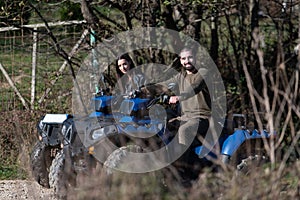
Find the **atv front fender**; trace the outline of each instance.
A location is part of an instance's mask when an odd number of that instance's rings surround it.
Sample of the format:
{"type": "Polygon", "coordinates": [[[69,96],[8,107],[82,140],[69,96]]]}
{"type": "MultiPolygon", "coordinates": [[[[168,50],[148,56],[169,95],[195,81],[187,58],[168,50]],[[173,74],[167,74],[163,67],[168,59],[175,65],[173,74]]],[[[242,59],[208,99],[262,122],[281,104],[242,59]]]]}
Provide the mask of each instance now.
{"type": "Polygon", "coordinates": [[[225,155],[232,156],[236,151],[247,139],[247,134],[248,134],[247,130],[237,130],[225,140],[222,146],[221,153],[221,154],[225,155]]]}

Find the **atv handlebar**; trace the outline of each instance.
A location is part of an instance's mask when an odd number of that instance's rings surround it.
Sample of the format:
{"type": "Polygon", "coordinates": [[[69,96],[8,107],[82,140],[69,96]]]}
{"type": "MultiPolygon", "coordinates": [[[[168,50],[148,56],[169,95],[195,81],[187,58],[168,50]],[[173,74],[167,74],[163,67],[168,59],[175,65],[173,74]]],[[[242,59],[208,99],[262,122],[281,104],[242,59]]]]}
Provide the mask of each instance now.
{"type": "Polygon", "coordinates": [[[165,104],[169,103],[170,96],[169,96],[165,94],[161,94],[161,95],[153,99],[148,103],[146,108],[149,110],[152,106],[158,103],[165,104]]]}

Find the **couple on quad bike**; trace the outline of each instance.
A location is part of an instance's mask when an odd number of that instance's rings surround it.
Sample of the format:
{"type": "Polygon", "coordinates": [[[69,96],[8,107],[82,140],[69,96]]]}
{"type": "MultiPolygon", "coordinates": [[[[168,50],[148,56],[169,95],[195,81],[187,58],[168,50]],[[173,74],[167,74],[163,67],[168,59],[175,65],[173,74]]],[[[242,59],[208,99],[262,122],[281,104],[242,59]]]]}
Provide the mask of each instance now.
{"type": "Polygon", "coordinates": [[[179,92],[170,96],[167,103],[170,104],[176,104],[180,103],[180,117],[176,117],[180,122],[180,126],[178,130],[177,137],[174,138],[177,144],[175,148],[171,150],[175,154],[180,154],[180,165],[186,163],[190,160],[190,156],[194,154],[191,150],[190,146],[200,145],[204,138],[209,128],[209,120],[211,116],[211,101],[208,89],[204,79],[208,76],[208,66],[201,67],[201,73],[195,54],[194,49],[185,47],[179,52],[179,59],[181,66],[180,73],[178,73],[173,77],[168,80],[155,84],[147,85],[147,81],[144,75],[135,71],[131,75],[133,76],[128,75],[128,69],[133,69],[129,66],[133,64],[132,61],[128,55],[122,56],[117,59],[117,68],[118,76],[122,77],[125,73],[128,77],[121,82],[119,80],[118,84],[125,93],[129,91],[137,90],[141,90],[142,93],[155,93],[163,91],[168,91],[168,85],[175,84],[179,92]]]}

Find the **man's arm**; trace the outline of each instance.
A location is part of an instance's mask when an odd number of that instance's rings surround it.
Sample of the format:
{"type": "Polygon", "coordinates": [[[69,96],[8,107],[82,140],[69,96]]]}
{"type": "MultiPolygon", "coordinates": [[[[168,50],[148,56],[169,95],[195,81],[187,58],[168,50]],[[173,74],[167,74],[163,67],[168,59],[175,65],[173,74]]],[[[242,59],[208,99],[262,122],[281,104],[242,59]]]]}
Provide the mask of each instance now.
{"type": "Polygon", "coordinates": [[[170,91],[169,84],[172,84],[170,83],[177,85],[179,80],[179,74],[174,77],[170,78],[169,80],[157,83],[152,83],[145,85],[142,89],[141,87],[142,92],[154,95],[157,94],[168,93],[170,91]]]}

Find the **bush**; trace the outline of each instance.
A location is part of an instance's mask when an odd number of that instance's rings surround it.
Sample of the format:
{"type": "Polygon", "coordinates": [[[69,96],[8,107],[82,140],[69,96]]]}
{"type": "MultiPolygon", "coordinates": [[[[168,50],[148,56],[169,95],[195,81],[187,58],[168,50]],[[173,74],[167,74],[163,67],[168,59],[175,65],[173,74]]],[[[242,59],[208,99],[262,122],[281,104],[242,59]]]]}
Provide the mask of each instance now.
{"type": "Polygon", "coordinates": [[[37,120],[39,117],[38,113],[34,112],[26,111],[9,111],[5,112],[0,112],[0,147],[1,145],[0,158],[1,161],[0,166],[0,179],[4,179],[23,178],[30,174],[29,169],[29,156],[32,148],[34,144],[37,140],[36,126],[37,120]]]}

